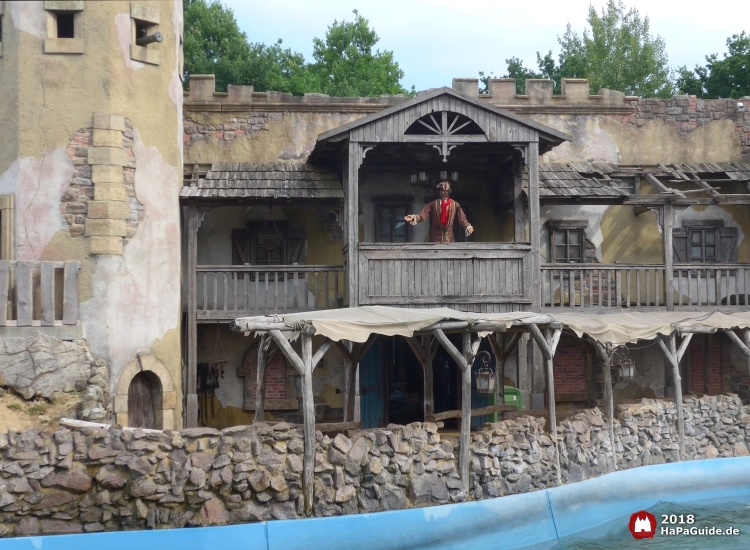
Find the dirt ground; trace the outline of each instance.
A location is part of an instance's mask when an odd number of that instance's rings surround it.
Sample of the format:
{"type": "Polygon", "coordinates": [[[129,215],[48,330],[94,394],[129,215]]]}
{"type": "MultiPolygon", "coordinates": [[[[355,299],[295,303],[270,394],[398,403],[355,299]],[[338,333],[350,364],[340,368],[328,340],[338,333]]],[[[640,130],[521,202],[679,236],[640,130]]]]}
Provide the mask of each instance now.
{"type": "Polygon", "coordinates": [[[75,411],[80,399],[76,392],[55,394],[55,402],[39,397],[27,401],[8,390],[0,399],[0,433],[5,433],[9,430],[22,431],[35,426],[43,426],[53,430],[57,430],[59,418],[69,417],[71,412],[75,411]]]}

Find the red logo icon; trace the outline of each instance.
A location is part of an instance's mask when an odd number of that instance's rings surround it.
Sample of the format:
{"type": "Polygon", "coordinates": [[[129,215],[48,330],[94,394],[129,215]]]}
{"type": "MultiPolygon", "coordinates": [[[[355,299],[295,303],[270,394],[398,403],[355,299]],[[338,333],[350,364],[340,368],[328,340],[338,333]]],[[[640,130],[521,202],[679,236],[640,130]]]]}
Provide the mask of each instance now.
{"type": "Polygon", "coordinates": [[[657,525],[655,516],[647,511],[642,510],[631,515],[628,528],[634,539],[652,539],[655,534],[657,525]]]}

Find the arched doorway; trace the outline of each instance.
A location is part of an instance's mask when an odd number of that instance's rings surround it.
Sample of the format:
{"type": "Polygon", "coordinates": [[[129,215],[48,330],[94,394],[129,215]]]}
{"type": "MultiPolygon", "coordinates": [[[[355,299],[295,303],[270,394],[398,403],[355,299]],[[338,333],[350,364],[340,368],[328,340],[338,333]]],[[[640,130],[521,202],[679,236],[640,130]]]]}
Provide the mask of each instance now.
{"type": "Polygon", "coordinates": [[[162,386],[159,378],[152,373],[143,371],[135,375],[131,381],[128,390],[128,426],[152,429],[162,429],[162,386]]]}

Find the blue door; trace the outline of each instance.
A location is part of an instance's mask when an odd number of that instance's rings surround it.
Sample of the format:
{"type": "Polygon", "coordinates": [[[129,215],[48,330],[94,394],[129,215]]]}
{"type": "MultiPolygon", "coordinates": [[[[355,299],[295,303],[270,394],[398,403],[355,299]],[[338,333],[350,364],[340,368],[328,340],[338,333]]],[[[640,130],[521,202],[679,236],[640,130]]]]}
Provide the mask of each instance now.
{"type": "Polygon", "coordinates": [[[383,348],[379,342],[375,342],[361,359],[359,365],[360,403],[360,409],[362,428],[374,428],[383,426],[384,400],[383,359],[383,348]]]}

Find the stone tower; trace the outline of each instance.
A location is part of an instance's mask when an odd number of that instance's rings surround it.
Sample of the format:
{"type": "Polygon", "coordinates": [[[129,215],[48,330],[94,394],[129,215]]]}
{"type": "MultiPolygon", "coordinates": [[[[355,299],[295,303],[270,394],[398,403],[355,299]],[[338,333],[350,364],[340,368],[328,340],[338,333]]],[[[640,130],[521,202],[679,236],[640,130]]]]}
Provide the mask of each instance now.
{"type": "Polygon", "coordinates": [[[81,266],[77,272],[54,277],[56,291],[34,290],[34,299],[43,302],[46,295],[58,303],[54,322],[45,322],[38,303],[34,304],[32,326],[0,327],[0,338],[26,337],[38,329],[59,340],[85,341],[94,360],[103,360],[109,368],[109,390],[118,422],[128,423],[128,392],[132,379],[146,370],[160,428],[181,427],[180,356],[180,215],[178,196],[182,178],[182,1],[55,1],[33,2],[0,0],[0,182],[1,260],[11,260],[11,269],[30,269],[33,286],[44,277],[43,269],[56,270],[64,262],[81,266]],[[76,319],[60,320],[62,308],[76,319]],[[52,260],[58,263],[51,267],[42,265],[52,260]]]}

